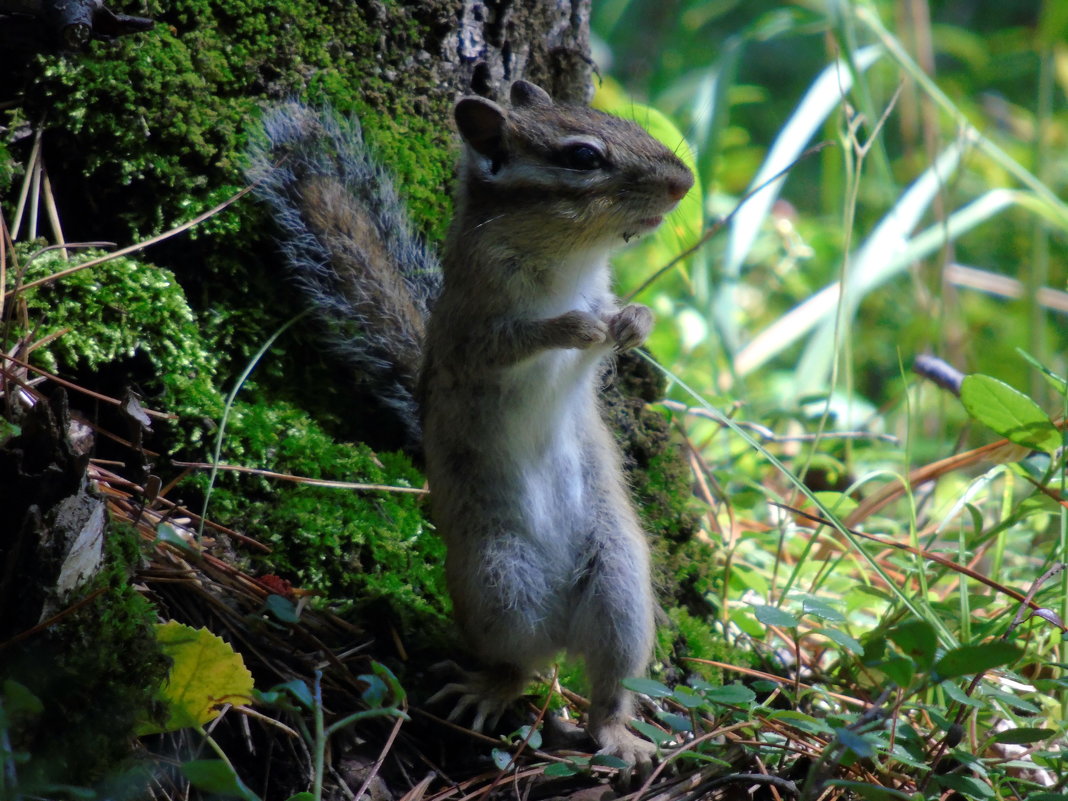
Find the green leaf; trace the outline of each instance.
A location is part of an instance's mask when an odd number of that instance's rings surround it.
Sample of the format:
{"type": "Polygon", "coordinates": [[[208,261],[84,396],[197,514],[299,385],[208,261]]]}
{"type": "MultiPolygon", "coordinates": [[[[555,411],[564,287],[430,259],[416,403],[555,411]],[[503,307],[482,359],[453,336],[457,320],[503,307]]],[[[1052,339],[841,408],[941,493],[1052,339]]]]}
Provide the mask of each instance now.
{"type": "Polygon", "coordinates": [[[840,519],[844,519],[859,506],[858,502],[845,493],[830,491],[819,491],[812,494],[826,509],[835,514],[840,519]]]}
{"type": "Polygon", "coordinates": [[[687,709],[696,709],[707,703],[706,698],[687,687],[680,685],[675,688],[672,698],[687,709]]]}
{"type": "Polygon", "coordinates": [[[755,700],[756,696],[753,690],[739,683],[709,688],[704,694],[705,698],[712,703],[727,705],[747,706],[755,700]]]}
{"type": "Polygon", "coordinates": [[[915,676],[915,663],[907,657],[892,657],[874,665],[899,687],[903,689],[910,686],[915,676]]]}
{"type": "Polygon", "coordinates": [[[293,624],[299,623],[300,617],[295,604],[282,596],[276,594],[272,594],[267,597],[264,602],[265,609],[282,623],[293,624]]]}
{"type": "Polygon", "coordinates": [[[1021,656],[1022,650],[1014,644],[1002,641],[993,641],[988,643],[963,646],[949,651],[935,664],[934,669],[940,679],[976,674],[995,667],[1013,662],[1021,656]]]}
{"type": "Polygon", "coordinates": [[[977,799],[994,798],[994,792],[990,786],[970,776],[946,774],[932,776],[936,782],[943,787],[954,790],[961,794],[966,798],[977,799]]]}
{"type": "Polygon", "coordinates": [[[840,631],[831,629],[821,628],[814,631],[825,636],[847,651],[859,655],[863,653],[864,649],[863,645],[858,641],[847,633],[840,631]]]}
{"type": "Polygon", "coordinates": [[[529,725],[524,725],[520,727],[509,736],[510,741],[518,744],[525,741],[530,748],[535,749],[541,748],[542,744],[541,731],[534,729],[529,725]]]}
{"type": "Polygon", "coordinates": [[[651,698],[662,698],[672,696],[672,690],[665,685],[653,679],[638,677],[631,677],[623,680],[622,683],[625,688],[632,691],[649,696],[651,698]]]}
{"type": "Polygon", "coordinates": [[[381,708],[389,694],[387,686],[378,676],[367,674],[362,674],[358,678],[367,683],[367,687],[362,690],[361,695],[362,700],[372,708],[381,708]]]}
{"type": "Polygon", "coordinates": [[[648,739],[658,745],[663,745],[672,742],[673,738],[671,734],[663,731],[657,727],[644,721],[635,720],[630,724],[634,729],[648,739]]]}
{"type": "Polygon", "coordinates": [[[575,766],[568,762],[559,762],[548,765],[543,772],[545,776],[560,778],[569,777],[577,775],[578,771],[575,766]]]}
{"type": "Polygon", "coordinates": [[[975,708],[981,707],[984,703],[979,699],[969,695],[962,689],[958,687],[952,681],[943,681],[940,685],[941,689],[947,694],[951,700],[961,704],[975,708]]]}
{"type": "Polygon", "coordinates": [[[826,721],[804,713],[793,710],[778,710],[773,712],[769,715],[772,719],[788,721],[797,728],[810,732],[820,734],[832,734],[833,730],[826,721]]]}
{"type": "Polygon", "coordinates": [[[827,785],[848,789],[871,801],[913,801],[913,796],[901,791],[878,785],[839,779],[831,779],[826,782],[827,785]]]}
{"type": "Polygon", "coordinates": [[[1046,367],[1030,354],[1020,348],[1016,348],[1017,352],[1033,367],[1037,369],[1043,376],[1051,387],[1055,390],[1058,395],[1063,396],[1068,395],[1068,382],[1063,378],[1046,367]]]}
{"type": "Polygon", "coordinates": [[[40,699],[24,685],[11,679],[6,679],[3,683],[3,711],[15,718],[23,717],[28,718],[38,715],[44,710],[44,706],[40,699]]]}
{"type": "Polygon", "coordinates": [[[300,704],[307,709],[311,709],[314,705],[314,700],[312,692],[304,680],[300,679],[296,679],[274,686],[271,692],[286,693],[293,697],[300,704]]]}
{"type": "MultiPolygon", "coordinates": [[[[730,610],[729,615],[731,621],[744,633],[752,637],[759,638],[764,635],[764,628],[754,618],[751,608],[747,607],[737,607],[730,610]]],[[[738,571],[732,571],[732,576],[736,576],[738,571]]]]}
{"type": "Polygon", "coordinates": [[[657,715],[658,720],[667,725],[672,732],[691,732],[693,727],[691,719],[681,715],[662,712],[657,715]]]}
{"type": "Polygon", "coordinates": [[[6,420],[0,419],[0,447],[13,438],[21,435],[21,428],[17,425],[6,420]]]}
{"type": "Polygon", "coordinates": [[[844,746],[862,758],[870,758],[874,753],[874,749],[870,743],[861,736],[849,729],[839,727],[834,730],[838,741],[844,746]]]}
{"type": "Polygon", "coordinates": [[[498,748],[491,749],[491,758],[497,768],[502,771],[508,769],[512,764],[512,754],[508,751],[498,748]]]}
{"type": "Polygon", "coordinates": [[[985,698],[998,700],[1019,711],[1034,715],[1041,714],[1042,710],[1037,705],[1022,697],[1001,690],[993,686],[988,685],[982,689],[982,693],[985,698]]]}
{"type": "Polygon", "coordinates": [[[836,623],[844,622],[846,618],[841,612],[822,599],[810,596],[806,596],[803,600],[802,605],[803,612],[818,618],[824,620],[836,623]]]}
{"type": "Polygon", "coordinates": [[[994,742],[1014,744],[1028,744],[1043,741],[1056,735],[1057,731],[1053,729],[1033,727],[1021,727],[997,732],[992,738],[994,742]]]}
{"type": "Polygon", "coordinates": [[[887,636],[893,642],[909,657],[924,669],[929,668],[934,660],[937,644],[937,637],[933,626],[925,620],[909,620],[889,631],[887,636]]]}
{"type": "Polygon", "coordinates": [[[630,763],[618,757],[608,754],[596,754],[591,759],[590,764],[625,770],[631,767],[630,763]]]}
{"type": "Polygon", "coordinates": [[[156,542],[168,544],[185,553],[195,553],[195,550],[184,538],[183,539],[171,525],[163,523],[157,527],[156,534],[156,542]]]}
{"type": "Polygon", "coordinates": [[[246,786],[227,763],[220,760],[197,760],[181,764],[181,771],[188,781],[198,789],[228,797],[244,799],[248,801],[260,801],[258,796],[246,786]]]}
{"type": "Polygon", "coordinates": [[[303,791],[289,797],[286,801],[315,801],[315,797],[313,793],[307,791],[303,791]]]}
{"type": "Polygon", "coordinates": [[[197,629],[172,621],[156,626],[156,637],[163,653],[171,658],[173,662],[166,682],[160,694],[167,707],[168,716],[163,728],[154,723],[141,724],[137,734],[157,733],[201,726],[219,715],[218,707],[226,703],[241,705],[250,703],[253,690],[253,679],[239,655],[224,641],[204,628],[197,629]]]}
{"type": "Polygon", "coordinates": [[[794,628],[798,627],[799,623],[798,619],[790,613],[777,607],[766,605],[761,605],[753,604],[754,613],[759,621],[767,626],[774,626],[786,628],[794,628]]]}
{"type": "Polygon", "coordinates": [[[961,402],[972,417],[986,425],[1002,436],[1019,445],[1052,454],[1061,446],[1063,439],[1061,432],[1056,428],[1045,413],[1032,399],[1001,381],[981,374],[965,376],[961,388],[961,402]]]}

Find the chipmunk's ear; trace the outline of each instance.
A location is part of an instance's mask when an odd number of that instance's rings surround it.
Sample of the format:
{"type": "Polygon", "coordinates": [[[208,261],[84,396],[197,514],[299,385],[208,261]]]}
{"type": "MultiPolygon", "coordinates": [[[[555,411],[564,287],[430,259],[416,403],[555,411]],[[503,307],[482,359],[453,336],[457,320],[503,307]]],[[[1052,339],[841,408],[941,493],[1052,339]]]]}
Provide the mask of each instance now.
{"type": "Polygon", "coordinates": [[[513,107],[546,106],[553,106],[552,97],[542,88],[532,83],[522,80],[517,80],[510,86],[510,102],[513,107]]]}
{"type": "Polygon", "coordinates": [[[454,114],[458,129],[462,137],[476,152],[493,159],[500,150],[502,134],[506,113],[496,103],[480,97],[465,97],[457,103],[454,114]]]}

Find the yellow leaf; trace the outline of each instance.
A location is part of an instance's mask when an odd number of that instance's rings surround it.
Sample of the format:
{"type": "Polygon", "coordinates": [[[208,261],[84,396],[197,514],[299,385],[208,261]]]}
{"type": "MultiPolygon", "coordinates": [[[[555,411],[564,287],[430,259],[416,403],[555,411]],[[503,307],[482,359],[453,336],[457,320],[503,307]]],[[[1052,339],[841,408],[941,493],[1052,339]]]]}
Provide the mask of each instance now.
{"type": "Polygon", "coordinates": [[[218,716],[220,706],[224,704],[242,705],[250,702],[253,688],[253,680],[241,657],[224,641],[204,628],[197,629],[171,621],[156,626],[156,636],[163,652],[174,660],[168,678],[161,691],[161,698],[167,706],[167,722],[161,727],[155,724],[141,725],[138,734],[148,734],[201,726],[218,716]]]}

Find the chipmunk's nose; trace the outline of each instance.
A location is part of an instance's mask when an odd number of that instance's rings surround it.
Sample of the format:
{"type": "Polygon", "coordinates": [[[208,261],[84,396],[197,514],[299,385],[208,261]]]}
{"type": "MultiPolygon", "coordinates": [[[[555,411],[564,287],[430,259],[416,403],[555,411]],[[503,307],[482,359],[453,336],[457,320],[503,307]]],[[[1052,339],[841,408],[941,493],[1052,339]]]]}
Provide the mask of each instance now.
{"type": "Polygon", "coordinates": [[[668,181],[667,188],[668,194],[671,199],[675,201],[681,200],[693,185],[694,181],[692,173],[686,170],[685,174],[681,172],[679,176],[668,181]]]}

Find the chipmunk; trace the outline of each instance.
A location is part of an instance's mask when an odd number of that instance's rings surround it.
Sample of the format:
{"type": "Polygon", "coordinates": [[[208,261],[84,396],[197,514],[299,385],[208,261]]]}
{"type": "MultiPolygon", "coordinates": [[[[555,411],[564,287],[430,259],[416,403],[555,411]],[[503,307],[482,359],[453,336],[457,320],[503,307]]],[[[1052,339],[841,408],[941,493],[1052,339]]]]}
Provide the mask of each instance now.
{"type": "Polygon", "coordinates": [[[632,122],[581,106],[559,105],[532,82],[513,82],[508,109],[482,97],[463,97],[454,110],[463,146],[453,224],[443,252],[440,278],[412,235],[390,183],[364,148],[358,130],[298,107],[284,107],[265,121],[269,142],[249,172],[287,229],[289,261],[312,302],[328,320],[356,322],[360,336],[337,335],[334,349],[353,352],[354,365],[386,377],[386,399],[410,418],[409,431],[421,441],[431,500],[431,518],[447,545],[446,574],[457,624],[482,667],[433,697],[459,696],[452,718],[473,707],[475,729],[494,722],[561,649],[584,657],[592,688],[587,729],[603,751],[632,763],[648,763],[656,748],[627,730],[633,703],[621,680],[644,673],[652,652],[655,613],[647,543],[627,491],[615,440],[600,416],[598,397],[603,368],[612,353],[642,345],[654,322],[650,310],[635,303],[621,307],[610,291],[609,254],[635,237],[653,231],[693,185],[692,173],[674,153],[632,122]],[[290,158],[280,169],[271,165],[281,152],[290,158]]]}

